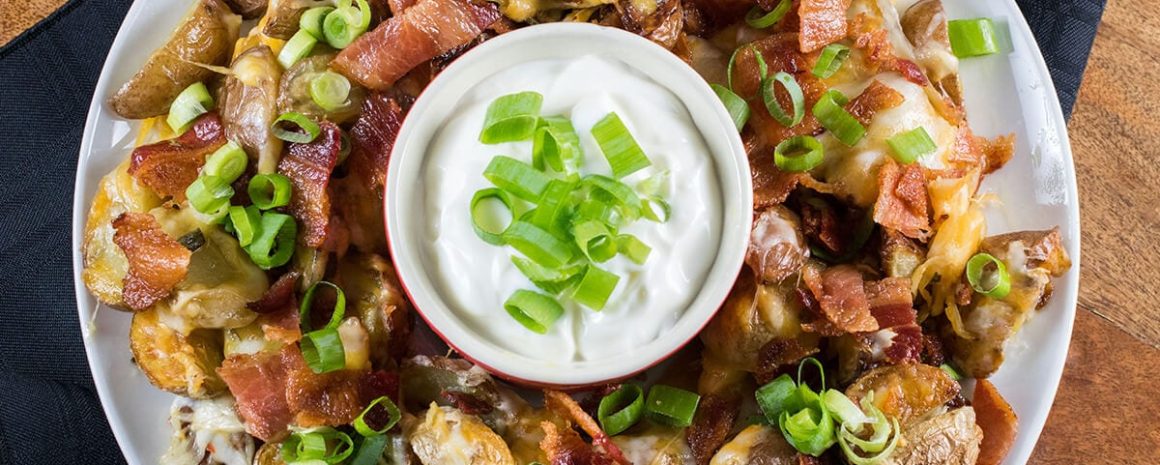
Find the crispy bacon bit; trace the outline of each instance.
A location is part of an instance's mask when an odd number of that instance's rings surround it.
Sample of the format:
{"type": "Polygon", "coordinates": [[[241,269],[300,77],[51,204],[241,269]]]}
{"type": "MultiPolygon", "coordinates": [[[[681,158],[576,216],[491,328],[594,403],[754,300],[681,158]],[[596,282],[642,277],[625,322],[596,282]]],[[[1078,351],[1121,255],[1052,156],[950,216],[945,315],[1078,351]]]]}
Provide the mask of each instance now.
{"type": "Polygon", "coordinates": [[[696,34],[704,37],[708,34],[730,25],[738,22],[752,6],[752,2],[745,0],[690,0],[685,4],[686,16],[690,16],[689,10],[696,10],[696,16],[703,19],[702,23],[705,29],[702,34],[696,34]]]}
{"type": "MultiPolygon", "coordinates": [[[[760,81],[759,68],[754,54],[747,48],[737,55],[733,77],[735,88],[739,95],[750,97],[757,96],[751,100],[751,118],[749,123],[759,138],[759,146],[772,153],[772,147],[791,136],[814,134],[821,130],[821,126],[811,112],[807,111],[802,121],[798,124],[788,128],[777,122],[769,113],[759,95],[760,81]]],[[[801,53],[798,49],[798,33],[778,33],[751,43],[762,55],[770,70],[780,70],[792,74],[802,89],[804,98],[805,108],[811,108],[827,90],[824,84],[811,73],[814,56],[801,53]]],[[[788,109],[791,102],[789,95],[778,86],[776,96],[779,104],[788,109]]]]}
{"type": "Polygon", "coordinates": [[[888,328],[916,324],[916,312],[913,308],[913,301],[910,289],[910,282],[908,278],[895,277],[874,281],[865,281],[864,288],[871,312],[880,328],[888,328]]]}
{"type": "Polygon", "coordinates": [[[132,153],[128,172],[160,196],[164,197],[169,196],[178,202],[186,200],[185,191],[192,182],[197,179],[199,170],[209,155],[226,143],[226,139],[222,123],[217,114],[210,112],[198,118],[186,132],[176,138],[138,147],[132,153]]]}
{"type": "Polygon", "coordinates": [[[981,138],[985,163],[984,166],[983,174],[989,174],[999,169],[1012,159],[1014,152],[1015,136],[1013,132],[1008,134],[998,136],[992,139],[981,138]]]}
{"type": "Polygon", "coordinates": [[[801,0],[797,10],[800,21],[799,49],[803,54],[815,51],[844,38],[847,32],[846,13],[850,6],[850,0],[801,0]]]}
{"type": "Polygon", "coordinates": [[[769,149],[751,151],[749,157],[754,193],[754,209],[762,209],[783,203],[789,195],[797,186],[803,174],[799,173],[787,173],[777,169],[774,160],[773,150],[769,149]]]}
{"type": "Polygon", "coordinates": [[[297,426],[308,427],[328,425],[334,426],[351,423],[366,405],[362,394],[361,385],[365,372],[344,369],[327,373],[317,374],[305,367],[289,373],[285,393],[288,404],[295,415],[294,422],[297,426]]]}
{"type": "Polygon", "coordinates": [[[728,438],[738,414],[738,401],[729,400],[715,394],[707,394],[701,400],[692,423],[686,431],[685,436],[694,459],[694,463],[701,465],[707,465],[712,457],[728,438]]]}
{"type": "Polygon", "coordinates": [[[1018,421],[1016,415],[1011,407],[991,382],[985,379],[978,379],[973,398],[973,406],[976,416],[976,424],[982,429],[983,435],[978,461],[978,465],[999,465],[1012,447],[1018,430],[1018,421]]]}
{"type": "Polygon", "coordinates": [[[999,136],[990,140],[980,136],[976,136],[966,124],[961,124],[956,135],[956,140],[948,160],[962,169],[981,168],[984,175],[997,170],[1007,163],[1014,155],[1014,149],[1015,137],[1013,133],[999,136]]]}
{"type": "Polygon", "coordinates": [[[192,252],[164,232],[154,217],[149,213],[127,212],[120,215],[111,222],[115,232],[113,241],[124,253],[128,261],[128,272],[123,281],[123,299],[128,306],[135,310],[144,310],[170,295],[172,289],[186,277],[192,252]]]}
{"type": "Polygon", "coordinates": [[[915,324],[909,324],[907,325],[894,327],[883,331],[892,331],[894,334],[889,344],[884,349],[884,353],[887,361],[894,364],[908,362],[917,362],[920,360],[923,348],[923,334],[921,328],[915,324]]]}
{"type": "Polygon", "coordinates": [[[295,285],[300,274],[292,271],[282,275],[267,290],[259,300],[247,304],[247,308],[254,312],[263,314],[275,312],[281,310],[289,305],[294,296],[295,285]]]}
{"type": "Polygon", "coordinates": [[[416,4],[418,0],[387,0],[387,3],[392,16],[398,16],[402,14],[408,8],[416,4]]]}
{"type": "Polygon", "coordinates": [[[340,154],[341,146],[341,130],[335,125],[324,120],[320,125],[323,132],[311,143],[290,143],[286,154],[278,164],[278,172],[289,177],[293,184],[293,193],[291,197],[290,210],[294,217],[300,222],[299,242],[310,247],[318,248],[323,246],[331,232],[331,204],[327,188],[331,173],[336,165],[340,154]]]}
{"type": "Polygon", "coordinates": [[[884,70],[897,72],[909,81],[921,86],[927,85],[929,81],[918,65],[912,61],[897,56],[889,39],[887,28],[882,26],[880,18],[872,17],[865,13],[861,13],[850,22],[848,30],[848,37],[854,41],[854,46],[865,51],[864,58],[865,62],[870,65],[872,71],[884,70]]]}
{"type": "Polygon", "coordinates": [[[560,427],[553,423],[545,421],[540,424],[546,436],[538,443],[547,457],[550,465],[611,465],[617,463],[612,459],[595,451],[571,428],[565,428],[561,431],[560,427]]]}
{"type": "Polygon", "coordinates": [[[803,267],[803,278],[809,290],[817,300],[822,319],[802,326],[806,329],[827,336],[835,336],[848,333],[872,332],[880,328],[870,312],[869,303],[864,291],[862,274],[851,265],[840,265],[820,271],[813,267],[803,267]]]}
{"type": "Polygon", "coordinates": [[[257,321],[266,339],[281,342],[285,344],[292,344],[300,340],[302,335],[300,325],[299,311],[295,293],[295,287],[299,276],[297,272],[290,272],[280,277],[266,292],[258,301],[248,304],[248,308],[260,314],[257,321]]]}
{"type": "Polygon", "coordinates": [[[904,102],[903,95],[878,80],[874,80],[862,93],[850,100],[845,109],[864,126],[869,126],[875,114],[881,111],[896,107],[904,102]]]}
{"type": "Polygon", "coordinates": [[[763,282],[776,283],[796,273],[805,262],[808,256],[805,239],[800,230],[800,223],[796,214],[783,206],[774,206],[759,213],[754,221],[745,261],[763,282]]]}
{"type": "Polygon", "coordinates": [[[439,395],[443,400],[455,407],[464,413],[475,415],[487,414],[494,410],[494,406],[487,402],[469,393],[457,391],[443,390],[439,395]]]}
{"type": "Polygon", "coordinates": [[[758,353],[757,367],[754,375],[759,383],[766,383],[774,379],[790,366],[796,366],[799,361],[818,352],[818,347],[805,347],[796,339],[773,339],[762,346],[758,353]]]}
{"type": "Polygon", "coordinates": [[[926,181],[921,165],[914,163],[901,166],[889,159],[880,169],[878,176],[879,193],[874,208],[874,221],[882,226],[896,230],[908,237],[924,240],[930,233],[929,197],[926,186],[926,181]]]}
{"type": "Polygon", "coordinates": [[[419,1],[362,36],[339,54],[332,64],[335,69],[366,87],[375,90],[386,90],[397,80],[416,66],[475,38],[488,26],[500,18],[498,7],[490,2],[467,0],[419,0],[419,1]]]}
{"type": "Polygon", "coordinates": [[[372,93],[363,104],[362,112],[349,132],[351,143],[351,153],[346,163],[349,170],[349,176],[335,182],[336,205],[338,212],[350,231],[350,241],[360,250],[367,252],[380,252],[386,249],[381,206],[389,156],[406,112],[395,98],[381,93],[372,93]]]}
{"type": "MultiPolygon", "coordinates": [[[[601,448],[604,454],[614,462],[623,465],[631,465],[617,445],[611,441],[609,437],[599,426],[580,406],[576,401],[566,394],[558,391],[544,390],[546,407],[564,416],[581,427],[593,440],[593,445],[601,448]]],[[[541,447],[548,451],[541,442],[541,447]]],[[[558,464],[554,460],[553,465],[558,464]]],[[[588,464],[588,462],[576,462],[588,464]]]]}
{"type": "Polygon", "coordinates": [[[843,228],[833,207],[825,200],[819,197],[815,197],[808,201],[802,202],[800,206],[804,235],[812,242],[820,244],[833,253],[843,252],[845,248],[842,232],[843,228]]]}
{"type": "Polygon", "coordinates": [[[236,409],[248,433],[267,442],[276,442],[287,434],[287,428],[294,416],[286,397],[286,387],[289,373],[308,369],[296,345],[286,345],[279,353],[262,352],[255,354],[238,354],[229,356],[217,371],[228,386],[231,393],[236,399],[236,409]]]}

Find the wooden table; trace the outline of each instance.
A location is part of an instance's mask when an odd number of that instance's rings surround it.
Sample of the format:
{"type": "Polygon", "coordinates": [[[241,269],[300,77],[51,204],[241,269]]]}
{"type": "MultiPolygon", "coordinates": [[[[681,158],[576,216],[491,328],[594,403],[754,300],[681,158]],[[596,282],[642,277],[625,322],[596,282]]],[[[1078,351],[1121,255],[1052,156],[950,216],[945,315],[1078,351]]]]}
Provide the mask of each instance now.
{"type": "MultiPolygon", "coordinates": [[[[1112,463],[1121,464],[1154,464],[1160,456],[1160,393],[1150,380],[1160,369],[1160,232],[1160,98],[1160,0],[1109,1],[1069,128],[1077,166],[1082,215],[1083,262],[1079,306],[1069,358],[1051,414],[1030,463],[1048,465],[1112,463]]],[[[64,0],[0,0],[0,45],[8,41],[63,4],[64,0]]]]}

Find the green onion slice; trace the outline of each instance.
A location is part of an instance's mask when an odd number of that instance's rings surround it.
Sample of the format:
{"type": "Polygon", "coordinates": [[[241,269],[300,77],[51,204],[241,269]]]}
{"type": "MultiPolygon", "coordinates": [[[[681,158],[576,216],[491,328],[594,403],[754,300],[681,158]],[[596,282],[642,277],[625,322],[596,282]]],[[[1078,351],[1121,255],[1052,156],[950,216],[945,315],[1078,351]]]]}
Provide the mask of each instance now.
{"type": "Polygon", "coordinates": [[[791,415],[788,411],[783,411],[779,418],[778,425],[787,441],[799,451],[808,455],[818,457],[828,449],[837,441],[834,426],[834,422],[828,411],[821,405],[815,393],[814,398],[806,402],[808,406],[791,415]]]}
{"type": "Polygon", "coordinates": [[[675,427],[687,427],[691,425],[700,399],[698,394],[686,390],[659,384],[653,386],[649,391],[646,401],[646,413],[653,421],[675,427]]]}
{"type": "Polygon", "coordinates": [[[496,209],[490,208],[483,202],[491,200],[498,200],[509,213],[508,224],[515,219],[515,200],[508,192],[497,188],[489,188],[476,191],[470,203],[470,211],[473,228],[477,236],[489,244],[498,245],[503,245],[503,232],[508,226],[496,215],[490,213],[496,213],[496,209]]]}
{"type": "Polygon", "coordinates": [[[739,47],[732,53],[727,65],[727,82],[729,90],[736,90],[733,82],[732,73],[737,55],[743,50],[749,50],[753,53],[758,65],[759,73],[759,81],[765,79],[768,75],[768,67],[761,52],[754,45],[750,44],[745,46],[739,47]]]}
{"type": "Polygon", "coordinates": [[[817,118],[821,125],[831,132],[839,141],[848,146],[853,146],[864,136],[866,131],[865,127],[844,108],[848,100],[842,93],[836,90],[830,90],[824,94],[814,106],[812,110],[813,115],[817,118]]]}
{"type": "Polygon", "coordinates": [[[384,434],[396,425],[401,418],[401,412],[394,402],[386,396],[381,396],[370,403],[355,419],[352,424],[355,430],[364,437],[370,437],[384,434]],[[385,424],[381,427],[376,429],[367,424],[365,417],[370,412],[377,407],[379,406],[386,411],[388,418],[385,424]]]}
{"type": "Polygon", "coordinates": [[[571,205],[571,197],[578,183],[572,181],[553,179],[547,185],[537,202],[537,206],[528,221],[537,226],[558,236],[562,235],[568,228],[568,210],[571,205]]]}
{"type": "Polygon", "coordinates": [[[781,70],[770,78],[766,78],[761,81],[761,90],[764,103],[771,116],[779,123],[786,127],[791,127],[800,123],[804,117],[804,97],[801,87],[792,75],[781,70]],[[782,108],[776,97],[776,84],[781,84],[791,98],[791,108],[792,114],[787,114],[786,110],[782,108]]]}
{"type": "Polygon", "coordinates": [[[596,221],[584,221],[573,225],[572,232],[573,238],[580,249],[591,261],[601,263],[613,258],[618,252],[617,243],[608,228],[603,223],[596,221]]]}
{"type": "Polygon", "coordinates": [[[990,18],[975,18],[948,21],[947,26],[948,37],[954,54],[958,57],[963,58],[988,55],[1000,52],[994,24],[990,18]]]}
{"type": "Polygon", "coordinates": [[[306,292],[300,305],[299,312],[301,329],[305,332],[310,331],[310,316],[317,289],[321,286],[329,287],[334,290],[336,299],[333,312],[329,321],[324,327],[326,329],[337,329],[345,316],[346,306],[346,297],[344,291],[337,285],[328,281],[320,281],[310,286],[306,292]]]}
{"type": "Polygon", "coordinates": [[[537,169],[543,169],[543,163],[560,173],[574,172],[582,156],[579,137],[569,119],[561,117],[544,117],[541,121],[533,139],[533,159],[541,163],[535,164],[537,169]]]}
{"type": "Polygon", "coordinates": [[[584,269],[583,264],[575,264],[557,268],[550,268],[544,267],[531,260],[517,256],[512,256],[511,261],[535,286],[553,295],[557,295],[566,290],[578,281],[584,269]]]}
{"type": "Polygon", "coordinates": [[[288,69],[303,58],[309,55],[319,40],[315,35],[304,29],[300,29],[287,41],[277,56],[277,60],[284,68],[288,69]]]}
{"type": "Polygon", "coordinates": [[[542,94],[535,92],[528,91],[501,96],[492,102],[487,109],[484,126],[480,135],[480,141],[486,144],[493,144],[531,139],[534,135],[539,122],[539,115],[543,100],[542,94]]]}
{"type": "Polygon", "coordinates": [[[667,222],[671,217],[671,206],[661,198],[656,196],[650,196],[642,200],[641,206],[642,216],[654,222],[663,223],[667,222]]]}
{"type": "Polygon", "coordinates": [[[782,19],[790,9],[793,2],[790,0],[781,0],[777,6],[769,12],[765,12],[760,6],[756,5],[746,14],[745,20],[748,25],[756,29],[763,29],[772,26],[782,19]]]}
{"type": "Polygon", "coordinates": [[[300,343],[300,349],[307,365],[315,373],[325,373],[345,368],[345,355],[343,343],[336,328],[324,328],[319,330],[309,332],[304,334],[300,343]]]}
{"type": "Polygon", "coordinates": [[[939,368],[955,381],[960,381],[964,378],[952,365],[943,363],[939,368]]]}
{"type": "Polygon", "coordinates": [[[629,217],[634,217],[639,216],[641,201],[639,197],[631,187],[615,179],[601,175],[590,175],[583,178],[583,183],[591,187],[593,192],[608,199],[615,205],[622,208],[629,217]]]}
{"type": "Polygon", "coordinates": [[[222,177],[209,175],[201,175],[186,188],[186,195],[190,204],[197,211],[204,214],[213,214],[223,210],[229,206],[229,202],[234,194],[233,188],[222,177]]]}
{"type": "Polygon", "coordinates": [[[294,112],[288,112],[279,116],[274,122],[272,126],[272,131],[274,136],[284,141],[298,143],[309,143],[319,136],[321,132],[321,127],[308,117],[300,113],[294,112]]]}
{"type": "Polygon", "coordinates": [[[504,302],[504,309],[515,319],[525,327],[534,332],[541,334],[546,334],[548,330],[563,313],[564,309],[556,300],[549,296],[526,290],[517,290],[504,302]]]}
{"type": "Polygon", "coordinates": [[[968,260],[966,270],[968,281],[972,288],[977,292],[993,299],[1002,299],[1009,294],[1011,286],[1011,279],[1004,263],[992,255],[985,253],[978,253],[968,260]]]}
{"type": "Polygon", "coordinates": [[[604,432],[610,436],[614,436],[626,430],[637,423],[643,417],[645,400],[643,390],[637,384],[626,384],[601,399],[598,409],[598,419],[604,432]]]}
{"type": "Polygon", "coordinates": [[[888,144],[892,150],[891,154],[894,159],[903,164],[908,164],[935,152],[938,148],[925,129],[920,126],[887,139],[888,144]]]}
{"type": "Polygon", "coordinates": [[[834,416],[836,421],[842,424],[859,425],[871,422],[871,418],[866,415],[859,407],[842,392],[834,389],[828,389],[821,394],[823,406],[834,416]]]}
{"type": "Polygon", "coordinates": [[[572,297],[576,302],[598,312],[603,309],[612,293],[615,289],[620,279],[617,275],[594,266],[589,265],[573,292],[572,297]]]}
{"type": "Polygon", "coordinates": [[[545,190],[551,178],[541,171],[537,170],[531,165],[510,157],[501,155],[494,157],[485,169],[482,175],[494,185],[520,198],[534,203],[545,190]]]}
{"type": "Polygon", "coordinates": [[[721,101],[738,131],[742,130],[750,117],[750,109],[747,102],[731,90],[723,86],[716,84],[710,84],[711,87],[721,101]]]}
{"type": "Polygon", "coordinates": [[[558,268],[572,261],[574,253],[570,245],[548,232],[526,221],[518,220],[510,224],[502,235],[504,242],[523,254],[528,258],[543,266],[551,268],[558,268]]]}
{"type": "Polygon", "coordinates": [[[822,49],[821,53],[811,73],[819,78],[824,79],[829,78],[837,72],[848,57],[850,53],[850,47],[836,43],[828,45],[822,49]]]}
{"type": "Polygon", "coordinates": [[[289,177],[276,173],[256,174],[248,183],[247,192],[254,205],[263,210],[268,210],[288,205],[290,201],[293,188],[292,182],[289,177]]]}
{"type": "Polygon", "coordinates": [[[624,255],[636,264],[644,264],[647,260],[651,252],[652,248],[636,237],[630,234],[619,234],[616,239],[617,246],[619,253],[624,255]]]}
{"type": "Polygon", "coordinates": [[[767,420],[771,423],[776,423],[782,412],[787,411],[793,404],[792,397],[797,393],[797,387],[795,383],[788,374],[783,374],[769,383],[762,386],[755,393],[758,405],[767,420]]]}
{"type": "Polygon", "coordinates": [[[366,436],[362,441],[350,462],[350,465],[376,465],[380,463],[389,443],[389,437],[385,435],[366,436]]]}
{"type": "Polygon", "coordinates": [[[282,459],[287,463],[314,463],[337,464],[343,462],[352,454],[354,447],[353,441],[347,434],[330,427],[320,427],[294,432],[282,443],[281,450],[282,459]]]}
{"type": "Polygon", "coordinates": [[[229,213],[230,223],[241,247],[248,247],[256,237],[261,224],[261,217],[259,209],[254,206],[243,207],[241,206],[230,206],[229,213]]]}
{"type": "Polygon", "coordinates": [[[774,152],[774,158],[777,168],[782,171],[792,173],[809,171],[821,164],[824,158],[823,146],[815,137],[805,135],[788,138],[777,145],[774,152]]]}
{"type": "Polygon", "coordinates": [[[309,93],[313,102],[326,111],[333,111],[341,108],[349,104],[349,94],[351,90],[351,84],[347,78],[340,74],[330,71],[325,71],[312,78],[309,85],[309,93]]]}
{"type": "Polygon", "coordinates": [[[607,159],[615,178],[622,178],[651,165],[651,161],[647,157],[619,116],[615,112],[611,112],[595,124],[591,129],[591,133],[607,159]]]}
{"type": "Polygon", "coordinates": [[[294,244],[297,233],[297,226],[293,218],[289,215],[265,211],[262,215],[257,237],[246,249],[252,261],[262,269],[268,270],[288,263],[295,249],[294,244]]]}
{"type": "Polygon", "coordinates": [[[581,202],[576,208],[574,214],[573,221],[586,220],[594,220],[602,222],[610,228],[615,229],[620,227],[626,220],[621,209],[620,209],[606,201],[594,198],[590,198],[581,202]]]}
{"type": "Polygon", "coordinates": [[[816,367],[819,374],[820,375],[821,389],[824,390],[826,385],[825,380],[825,371],[821,362],[813,357],[808,357],[800,361],[797,376],[797,383],[802,386],[802,375],[807,365],[812,365],[816,367]]]}
{"type": "Polygon", "coordinates": [[[336,8],[325,6],[321,6],[308,9],[301,16],[299,22],[300,29],[309,33],[318,40],[324,40],[323,25],[324,18],[336,8]]]}
{"type": "Polygon", "coordinates": [[[189,86],[178,95],[171,105],[166,121],[170,128],[177,134],[183,134],[199,116],[214,108],[214,101],[205,85],[200,81],[189,86]]]}
{"type": "Polygon", "coordinates": [[[210,175],[219,177],[227,183],[232,183],[243,174],[248,164],[248,160],[247,155],[239,144],[231,140],[217,150],[206,159],[206,162],[202,169],[202,173],[206,175],[210,175]]]}
{"type": "Polygon", "coordinates": [[[858,436],[859,430],[855,425],[842,423],[837,434],[837,441],[848,462],[857,465],[875,465],[890,457],[899,442],[900,433],[897,418],[888,418],[867,399],[872,399],[872,395],[864,398],[862,404],[864,409],[869,412],[873,419],[870,423],[872,430],[870,439],[863,439],[858,436]]]}
{"type": "Polygon", "coordinates": [[[339,6],[324,17],[322,25],[322,34],[328,44],[337,49],[344,49],[369,29],[371,17],[371,10],[366,0],[357,0],[357,8],[349,2],[340,2],[339,6]]]}

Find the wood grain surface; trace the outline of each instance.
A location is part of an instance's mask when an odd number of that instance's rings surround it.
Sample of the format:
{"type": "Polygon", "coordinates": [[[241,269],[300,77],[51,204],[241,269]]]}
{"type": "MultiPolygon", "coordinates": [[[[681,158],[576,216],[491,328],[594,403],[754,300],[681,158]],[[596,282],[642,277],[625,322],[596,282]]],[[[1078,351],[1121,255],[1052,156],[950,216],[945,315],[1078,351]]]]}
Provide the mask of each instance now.
{"type": "MultiPolygon", "coordinates": [[[[1155,464],[1160,453],[1160,397],[1152,383],[1160,363],[1160,178],[1160,0],[1112,1],[1108,3],[1069,128],[1078,175],[1081,205],[1083,260],[1079,306],[1070,353],[1055,404],[1030,463],[1035,465],[1114,464],[1155,464]]],[[[12,39],[63,4],[65,0],[0,0],[0,46],[12,39]]]]}

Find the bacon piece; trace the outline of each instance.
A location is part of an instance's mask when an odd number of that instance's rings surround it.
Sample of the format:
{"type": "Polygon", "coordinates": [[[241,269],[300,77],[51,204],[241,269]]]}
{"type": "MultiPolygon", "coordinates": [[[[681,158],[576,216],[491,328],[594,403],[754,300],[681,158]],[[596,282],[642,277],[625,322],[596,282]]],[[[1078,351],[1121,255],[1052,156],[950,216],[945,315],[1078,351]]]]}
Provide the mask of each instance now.
{"type": "Polygon", "coordinates": [[[798,272],[809,256],[805,238],[800,231],[800,222],[795,214],[787,208],[780,206],[774,206],[759,213],[754,221],[745,261],[759,278],[765,283],[776,283],[798,272]]]}
{"type": "Polygon", "coordinates": [[[976,136],[966,124],[961,124],[956,135],[955,143],[952,149],[948,160],[964,170],[977,167],[982,169],[982,174],[989,174],[1004,166],[1014,155],[1015,134],[1011,133],[1006,135],[1001,135],[993,139],[976,136]]]}
{"type": "Polygon", "coordinates": [[[846,13],[850,6],[850,0],[800,0],[797,12],[800,19],[800,27],[799,48],[802,53],[812,52],[844,38],[847,32],[846,13]]]}
{"type": "Polygon", "coordinates": [[[349,132],[352,148],[348,163],[352,175],[358,177],[375,188],[380,190],[385,185],[387,164],[389,157],[405,115],[405,111],[395,98],[381,93],[374,93],[364,102],[361,113],[349,132]]]}
{"type": "Polygon", "coordinates": [[[804,235],[815,243],[819,243],[833,253],[842,253],[845,249],[845,243],[842,233],[843,229],[834,208],[825,200],[819,197],[815,197],[802,202],[800,206],[804,235]]]}
{"type": "Polygon", "coordinates": [[[247,308],[257,313],[270,313],[278,311],[289,305],[294,296],[295,285],[297,280],[300,275],[296,272],[288,272],[277,279],[267,290],[259,300],[247,304],[247,308]]]}
{"type": "Polygon", "coordinates": [[[789,195],[797,186],[803,174],[799,173],[787,173],[780,170],[775,166],[773,149],[751,151],[749,157],[754,195],[754,210],[762,209],[783,203],[789,195]]]}
{"type": "Polygon", "coordinates": [[[921,357],[923,349],[923,334],[921,328],[915,324],[908,324],[908,325],[893,327],[882,331],[889,331],[894,333],[889,344],[883,350],[887,362],[894,364],[910,362],[918,362],[921,357]]]}
{"type": "MultiPolygon", "coordinates": [[[[617,445],[611,441],[609,437],[599,426],[579,405],[576,401],[566,394],[558,391],[544,390],[545,405],[550,409],[564,416],[580,426],[592,439],[594,446],[598,446],[603,450],[603,454],[613,462],[623,465],[631,465],[617,445]]],[[[593,462],[574,462],[578,463],[607,463],[595,461],[595,456],[593,462]]],[[[598,451],[592,450],[593,455],[601,455],[598,451]]],[[[557,461],[552,461],[553,465],[557,465],[557,461]]],[[[544,427],[547,434],[548,428],[544,427]]],[[[572,462],[560,462],[564,463],[574,463],[572,462]]]]}
{"type": "Polygon", "coordinates": [[[391,16],[398,16],[402,15],[405,10],[410,7],[415,5],[418,0],[387,0],[387,4],[390,10],[391,16]]]}
{"type": "Polygon", "coordinates": [[[307,367],[288,373],[285,395],[290,409],[294,414],[294,423],[302,427],[325,426],[334,426],[351,423],[365,406],[361,385],[366,372],[345,369],[319,374],[315,373],[307,367]]]}
{"type": "Polygon", "coordinates": [[[803,325],[807,329],[826,336],[835,336],[848,333],[859,333],[875,331],[880,328],[871,314],[868,300],[864,291],[862,274],[851,265],[840,265],[819,271],[814,267],[803,268],[803,278],[809,290],[817,300],[822,318],[810,324],[803,325]]]}
{"type": "Polygon", "coordinates": [[[913,308],[913,300],[910,290],[910,282],[908,278],[895,277],[874,281],[868,281],[864,283],[864,289],[871,313],[880,328],[888,328],[916,324],[916,312],[913,308]]]}
{"type": "Polygon", "coordinates": [[[294,185],[289,210],[300,223],[299,242],[313,248],[322,247],[331,233],[331,204],[327,188],[331,173],[336,165],[340,154],[341,146],[341,132],[337,125],[326,121],[320,123],[321,133],[314,141],[307,143],[290,143],[286,154],[278,164],[278,172],[289,177],[294,185]]]}
{"type": "Polygon", "coordinates": [[[1013,410],[991,382],[985,379],[978,379],[976,385],[973,398],[973,406],[976,416],[976,423],[982,430],[983,436],[977,465],[999,465],[1012,447],[1018,430],[1017,418],[1013,410]]]}
{"type": "Polygon", "coordinates": [[[248,308],[260,314],[257,321],[266,339],[291,345],[301,339],[301,333],[299,312],[295,289],[299,275],[296,271],[281,276],[263,295],[258,301],[248,304],[248,308]]]}
{"type": "Polygon", "coordinates": [[[550,465],[611,465],[617,463],[612,459],[594,450],[571,428],[560,429],[556,424],[544,420],[540,425],[545,434],[539,444],[540,448],[544,451],[550,465]]]}
{"type": "Polygon", "coordinates": [[[930,201],[926,186],[926,181],[921,165],[914,163],[901,166],[889,159],[880,169],[878,175],[878,197],[874,206],[874,221],[883,226],[897,231],[908,237],[919,239],[926,239],[931,232],[929,208],[930,201]]]}
{"type": "MultiPolygon", "coordinates": [[[[770,150],[778,143],[792,136],[814,134],[821,131],[821,126],[811,112],[807,110],[801,123],[788,128],[774,120],[765,106],[759,94],[760,84],[759,66],[753,52],[747,47],[737,54],[733,76],[735,89],[743,97],[753,97],[750,102],[751,110],[751,118],[749,123],[759,138],[759,146],[770,150]]],[[[812,74],[812,63],[816,60],[816,56],[801,53],[798,49],[798,33],[778,33],[751,43],[761,54],[771,72],[782,71],[792,74],[802,89],[806,109],[810,109],[827,90],[824,83],[812,74]]],[[[775,95],[782,108],[790,108],[791,101],[787,93],[778,86],[775,95]]]]}
{"type": "Polygon", "coordinates": [[[287,428],[294,416],[286,397],[286,387],[290,373],[309,369],[296,345],[286,345],[280,352],[262,352],[255,354],[238,354],[229,356],[217,371],[228,386],[231,393],[236,399],[236,409],[240,418],[244,422],[248,433],[267,442],[276,442],[287,434],[287,428]]]}
{"type": "Polygon", "coordinates": [[[773,339],[762,346],[758,353],[758,361],[754,375],[759,383],[766,383],[771,381],[784,371],[787,366],[796,366],[799,361],[820,351],[817,346],[810,347],[804,346],[796,339],[773,339]]]}
{"type": "Polygon", "coordinates": [[[896,107],[904,102],[904,95],[875,79],[862,93],[850,100],[845,109],[864,126],[869,126],[874,115],[881,111],[896,107]]]}
{"type": "Polygon", "coordinates": [[[909,81],[921,86],[926,86],[929,81],[918,65],[912,61],[897,56],[889,39],[887,28],[883,27],[881,18],[872,17],[865,13],[861,13],[850,22],[848,29],[848,37],[854,41],[854,46],[864,51],[864,60],[870,67],[870,71],[876,72],[883,70],[897,72],[909,81]]]}
{"type": "Polygon", "coordinates": [[[690,10],[696,10],[695,15],[703,19],[702,23],[705,29],[702,33],[696,35],[706,37],[713,32],[740,21],[753,4],[751,0],[690,0],[685,4],[686,16],[690,15],[690,10]]]}
{"type": "Polygon", "coordinates": [[[440,392],[439,396],[448,403],[464,413],[474,415],[484,415],[494,411],[493,405],[469,393],[458,391],[445,390],[440,392]]]}
{"type": "Polygon", "coordinates": [[[199,170],[209,155],[226,143],[226,139],[222,123],[217,114],[212,112],[199,117],[187,131],[176,138],[138,147],[132,152],[128,172],[161,197],[171,196],[177,203],[185,200],[185,190],[198,176],[199,170]]]}
{"type": "Polygon", "coordinates": [[[739,401],[727,399],[716,394],[706,394],[701,400],[692,423],[685,432],[685,436],[694,459],[694,463],[701,465],[707,465],[713,456],[727,440],[738,415],[739,401]]]}
{"type": "Polygon", "coordinates": [[[421,0],[362,36],[339,54],[332,64],[335,69],[366,87],[375,90],[386,90],[397,80],[416,66],[473,39],[500,17],[498,6],[489,2],[466,0],[421,0]]]}
{"type": "Polygon", "coordinates": [[[123,300],[133,310],[145,310],[160,300],[169,296],[176,285],[185,279],[193,253],[164,232],[155,218],[149,213],[127,212],[120,215],[112,221],[112,226],[115,230],[113,241],[124,253],[128,261],[128,271],[123,281],[123,300]]]}

